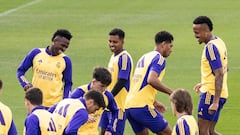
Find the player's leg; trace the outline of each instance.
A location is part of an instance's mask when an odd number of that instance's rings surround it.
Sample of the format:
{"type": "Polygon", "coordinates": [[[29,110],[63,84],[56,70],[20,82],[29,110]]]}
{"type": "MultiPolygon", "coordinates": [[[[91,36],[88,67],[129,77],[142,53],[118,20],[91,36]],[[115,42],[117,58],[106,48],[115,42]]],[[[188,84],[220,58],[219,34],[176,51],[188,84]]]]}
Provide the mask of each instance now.
{"type": "MultiPolygon", "coordinates": [[[[133,131],[134,131],[135,135],[149,135],[148,131],[142,124],[135,120],[135,115],[139,115],[141,112],[142,111],[136,108],[129,108],[131,109],[127,109],[125,110],[126,116],[131,126],[133,131]]],[[[138,117],[141,118],[141,116],[138,117]]]]}
{"type": "Polygon", "coordinates": [[[198,106],[198,118],[199,134],[202,135],[209,135],[209,131],[210,121],[212,120],[212,116],[208,113],[208,109],[211,103],[211,96],[210,94],[206,92],[207,93],[202,93],[200,96],[200,98],[198,106]]]}
{"type": "Polygon", "coordinates": [[[211,121],[210,124],[210,128],[209,129],[210,135],[221,135],[221,134],[215,131],[215,126],[217,122],[211,121]]]}
{"type": "Polygon", "coordinates": [[[128,119],[131,124],[131,122],[134,123],[134,122],[137,123],[142,126],[141,129],[142,130],[135,130],[134,132],[137,134],[142,134],[147,131],[145,129],[145,128],[150,129],[153,133],[160,134],[164,134],[169,135],[171,134],[171,130],[169,126],[168,127],[168,123],[163,117],[160,113],[153,108],[146,106],[141,108],[135,109],[131,109],[130,114],[131,118],[130,120],[128,116],[128,119]]]}
{"type": "Polygon", "coordinates": [[[172,130],[171,129],[168,123],[162,115],[162,114],[158,112],[155,108],[152,108],[148,107],[148,110],[145,115],[147,116],[144,122],[145,125],[144,126],[151,130],[154,133],[158,135],[171,135],[172,130]]]}
{"type": "Polygon", "coordinates": [[[215,131],[215,127],[219,118],[220,114],[221,111],[226,101],[226,99],[224,98],[220,98],[219,105],[219,106],[218,110],[214,113],[214,117],[213,117],[212,121],[210,121],[209,129],[210,135],[221,135],[221,134],[215,131]]]}
{"type": "Polygon", "coordinates": [[[210,121],[209,120],[205,120],[201,118],[198,118],[198,123],[199,131],[199,135],[210,135],[209,131],[210,121]]]}
{"type": "Polygon", "coordinates": [[[220,111],[221,110],[223,106],[226,101],[226,99],[222,98],[221,97],[219,102],[219,106],[218,110],[215,113],[211,114],[208,113],[208,109],[211,104],[212,104],[214,96],[207,92],[201,94],[199,103],[198,108],[198,123],[200,135],[210,135],[210,133],[214,133],[215,132],[214,129],[217,121],[219,117],[220,111]]]}
{"type": "Polygon", "coordinates": [[[156,134],[159,135],[171,135],[172,131],[172,130],[169,125],[166,127],[166,128],[158,133],[156,134]]]}
{"type": "Polygon", "coordinates": [[[149,135],[148,129],[146,127],[143,131],[136,133],[136,135],[149,135]]]}

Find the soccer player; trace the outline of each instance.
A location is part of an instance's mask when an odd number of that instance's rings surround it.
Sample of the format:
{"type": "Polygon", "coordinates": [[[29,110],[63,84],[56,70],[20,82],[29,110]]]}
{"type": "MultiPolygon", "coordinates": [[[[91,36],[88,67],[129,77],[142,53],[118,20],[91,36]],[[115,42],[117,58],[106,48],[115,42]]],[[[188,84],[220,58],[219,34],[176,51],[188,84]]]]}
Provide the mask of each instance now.
{"type": "MultiPolygon", "coordinates": [[[[111,75],[107,68],[100,67],[95,67],[93,72],[92,81],[88,84],[80,86],[74,90],[70,97],[72,98],[76,98],[83,97],[85,94],[86,93],[91,90],[96,90],[102,93],[103,93],[104,99],[105,99],[106,109],[108,109],[111,113],[112,114],[109,122],[107,123],[106,127],[106,132],[113,134],[115,134],[116,127],[114,127],[114,123],[117,119],[118,113],[118,109],[112,93],[106,90],[107,86],[111,83],[111,75]]],[[[98,126],[100,119],[103,110],[101,109],[92,114],[88,117],[91,117],[88,122],[81,126],[77,133],[80,135],[99,135],[98,130],[98,126]]]]}
{"type": "Polygon", "coordinates": [[[201,83],[197,84],[194,88],[196,92],[201,92],[199,104],[198,109],[198,123],[199,127],[200,135],[215,135],[219,134],[215,131],[215,127],[219,118],[220,112],[224,105],[228,97],[227,77],[228,65],[227,50],[224,41],[218,37],[212,34],[213,26],[212,22],[209,17],[205,16],[198,16],[193,22],[193,31],[196,38],[199,44],[205,44],[202,54],[201,61],[201,83]]]}
{"type": "MultiPolygon", "coordinates": [[[[13,120],[12,113],[9,107],[4,104],[1,101],[0,104],[0,134],[3,135],[17,135],[17,132],[15,124],[13,120]]],[[[0,92],[2,91],[3,83],[1,79],[0,82],[0,92]]]]}
{"type": "MultiPolygon", "coordinates": [[[[132,74],[133,63],[130,54],[123,48],[124,42],[125,32],[122,30],[118,28],[114,28],[114,29],[110,31],[108,40],[110,49],[113,53],[108,64],[108,68],[111,73],[112,77],[112,81],[108,88],[108,90],[110,90],[114,96],[116,102],[119,109],[119,115],[117,123],[116,135],[123,135],[125,126],[126,117],[124,109],[125,99],[130,87],[130,81],[132,74]]],[[[102,115],[102,118],[100,122],[100,127],[102,127],[102,133],[104,133],[104,129],[108,128],[106,126],[108,122],[108,112],[104,111],[102,115]]]]}
{"type": "Polygon", "coordinates": [[[25,121],[25,125],[24,134],[27,135],[57,135],[56,128],[53,126],[50,125],[55,125],[52,120],[51,117],[51,113],[47,111],[45,107],[42,106],[42,102],[43,96],[42,91],[38,88],[33,87],[29,89],[28,89],[25,94],[25,104],[28,114],[28,115],[25,121]]]}
{"type": "Polygon", "coordinates": [[[63,29],[59,29],[53,34],[52,41],[51,45],[44,48],[36,48],[30,51],[26,57],[22,61],[17,70],[17,77],[21,85],[25,91],[29,88],[33,86],[41,89],[43,93],[43,106],[49,107],[60,101],[60,100],[69,96],[69,92],[72,86],[72,64],[70,58],[63,53],[69,47],[70,41],[72,37],[71,33],[67,30],[63,29]],[[33,71],[32,84],[25,78],[25,72],[32,66],[33,71]]]}
{"type": "Polygon", "coordinates": [[[177,89],[170,95],[170,99],[172,111],[173,113],[178,119],[173,129],[172,134],[173,135],[199,135],[199,132],[197,123],[192,114],[193,107],[191,95],[190,96],[189,92],[183,89],[177,89]]]}
{"type": "Polygon", "coordinates": [[[91,114],[102,108],[105,108],[105,102],[102,93],[98,92],[95,90],[89,90],[84,96],[77,99],[75,99],[67,98],[62,100],[57,104],[48,109],[50,110],[49,111],[53,113],[52,116],[54,122],[57,130],[57,134],[60,135],[77,135],[78,129],[87,122],[89,117],[88,114],[91,114]]]}
{"type": "Polygon", "coordinates": [[[159,112],[164,112],[166,108],[163,104],[161,104],[155,100],[156,95],[158,90],[169,95],[172,93],[172,89],[169,88],[161,82],[164,75],[166,66],[166,62],[165,58],[169,56],[172,51],[173,45],[173,35],[166,31],[159,31],[155,36],[155,46],[154,50],[145,54],[138,60],[134,73],[131,83],[131,88],[126,100],[125,106],[127,118],[131,125],[133,130],[136,135],[148,135],[148,128],[154,133],[164,135],[171,135],[171,129],[168,123],[159,112]]]}

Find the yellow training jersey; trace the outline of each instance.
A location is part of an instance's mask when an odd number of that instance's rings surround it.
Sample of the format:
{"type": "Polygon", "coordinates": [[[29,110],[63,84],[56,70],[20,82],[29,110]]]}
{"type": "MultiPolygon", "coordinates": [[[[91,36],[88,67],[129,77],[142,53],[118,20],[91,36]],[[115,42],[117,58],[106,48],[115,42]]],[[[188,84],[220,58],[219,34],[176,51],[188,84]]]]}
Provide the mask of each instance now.
{"type": "MultiPolygon", "coordinates": [[[[100,120],[101,115],[103,111],[103,109],[101,108],[94,113],[93,114],[89,114],[90,116],[88,117],[92,117],[96,120],[93,122],[89,122],[89,121],[87,122],[78,129],[78,135],[97,135],[99,134],[98,129],[98,124],[100,120]]],[[[90,90],[88,86],[90,85],[84,85],[79,87],[81,89],[86,93],[90,90]]],[[[108,100],[105,94],[103,94],[105,103],[106,103],[106,107],[108,104],[108,100]]]]}
{"type": "Polygon", "coordinates": [[[12,119],[12,113],[8,106],[7,106],[0,102],[0,135],[7,135],[9,131],[11,125],[12,119]]]}
{"type": "Polygon", "coordinates": [[[154,103],[155,97],[157,93],[157,90],[147,83],[147,79],[149,75],[149,72],[152,70],[158,73],[159,75],[159,80],[161,81],[165,73],[165,63],[166,65],[165,59],[159,52],[155,51],[152,51],[142,56],[139,60],[135,69],[132,81],[131,82],[130,92],[129,93],[126,100],[125,107],[126,109],[130,108],[143,107],[147,105],[152,108],[154,103]]]}
{"type": "Polygon", "coordinates": [[[38,109],[34,111],[33,114],[34,114],[38,117],[40,130],[41,130],[41,134],[44,135],[57,135],[56,128],[55,130],[53,126],[51,129],[51,125],[55,125],[52,120],[51,117],[52,114],[46,110],[42,109],[38,109]]]}
{"type": "Polygon", "coordinates": [[[119,79],[123,79],[127,80],[127,82],[123,88],[120,91],[114,98],[116,102],[119,109],[123,111],[124,111],[124,106],[126,98],[127,95],[130,87],[130,82],[132,74],[132,70],[133,64],[132,59],[129,53],[125,50],[123,50],[123,51],[116,55],[113,54],[110,59],[108,66],[108,68],[111,74],[112,80],[111,84],[108,86],[108,90],[110,90],[111,91],[114,87],[118,80],[119,79]]]}
{"type": "MultiPolygon", "coordinates": [[[[72,119],[74,115],[78,110],[82,108],[85,109],[85,107],[83,103],[78,99],[72,99],[68,98],[70,99],[65,99],[59,102],[56,107],[52,115],[53,120],[56,125],[57,133],[58,135],[62,135],[64,131],[64,130],[68,125],[69,123],[72,119]]],[[[77,118],[80,119],[82,118],[77,118]]]]}
{"type": "Polygon", "coordinates": [[[199,135],[199,131],[198,126],[196,121],[192,115],[184,115],[180,117],[177,121],[172,131],[172,135],[199,135]]]}
{"type": "Polygon", "coordinates": [[[223,80],[222,90],[221,97],[223,98],[227,98],[228,96],[227,77],[228,64],[227,55],[227,50],[224,42],[218,37],[217,37],[214,39],[209,41],[205,47],[202,54],[201,65],[201,73],[202,79],[201,77],[201,82],[203,85],[200,90],[201,90],[202,93],[208,92],[213,95],[215,94],[215,77],[213,71],[215,69],[219,68],[223,68],[224,75],[223,80]]]}
{"type": "Polygon", "coordinates": [[[66,65],[65,61],[63,57],[66,55],[62,54],[61,54],[57,56],[51,56],[46,53],[45,49],[42,48],[40,53],[35,56],[33,60],[33,76],[32,83],[34,87],[37,87],[41,89],[43,93],[43,106],[49,107],[55,104],[60,101],[63,97],[63,84],[62,80],[63,76],[62,73],[64,70],[66,66],[66,65]]]}

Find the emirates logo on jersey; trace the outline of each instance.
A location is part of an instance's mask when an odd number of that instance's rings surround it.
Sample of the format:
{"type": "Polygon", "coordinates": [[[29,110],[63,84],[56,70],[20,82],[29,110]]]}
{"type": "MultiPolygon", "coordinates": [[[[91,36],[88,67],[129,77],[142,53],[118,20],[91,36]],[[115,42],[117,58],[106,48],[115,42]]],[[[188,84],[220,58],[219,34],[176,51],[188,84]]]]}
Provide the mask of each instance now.
{"type": "Polygon", "coordinates": [[[59,68],[60,68],[60,64],[61,66],[60,62],[57,62],[56,67],[59,68]]]}

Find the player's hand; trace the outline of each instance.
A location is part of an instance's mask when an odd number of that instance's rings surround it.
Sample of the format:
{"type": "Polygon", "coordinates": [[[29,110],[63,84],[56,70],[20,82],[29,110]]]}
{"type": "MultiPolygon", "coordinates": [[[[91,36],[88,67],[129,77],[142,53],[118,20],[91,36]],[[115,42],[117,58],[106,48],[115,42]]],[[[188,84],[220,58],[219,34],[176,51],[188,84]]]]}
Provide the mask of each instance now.
{"type": "Polygon", "coordinates": [[[26,91],[30,88],[34,86],[30,83],[26,84],[24,87],[24,91],[26,91]]]}
{"type": "Polygon", "coordinates": [[[201,83],[197,83],[199,84],[195,85],[193,89],[195,90],[195,92],[199,94],[200,93],[200,89],[202,86],[202,84],[201,83]]]}
{"type": "Polygon", "coordinates": [[[167,111],[167,109],[165,105],[160,102],[156,101],[154,101],[154,104],[153,104],[156,110],[160,112],[161,113],[163,113],[167,111]]]}
{"type": "Polygon", "coordinates": [[[105,131],[104,135],[111,135],[113,134],[109,131],[105,131]]]}
{"type": "Polygon", "coordinates": [[[90,115],[88,117],[88,122],[91,123],[96,122],[96,118],[94,116],[90,115]]]}
{"type": "Polygon", "coordinates": [[[218,103],[212,103],[208,109],[208,113],[211,114],[215,113],[217,110],[219,106],[218,103]]]}

